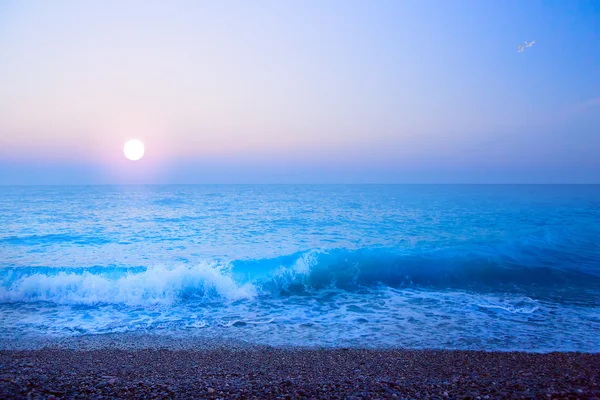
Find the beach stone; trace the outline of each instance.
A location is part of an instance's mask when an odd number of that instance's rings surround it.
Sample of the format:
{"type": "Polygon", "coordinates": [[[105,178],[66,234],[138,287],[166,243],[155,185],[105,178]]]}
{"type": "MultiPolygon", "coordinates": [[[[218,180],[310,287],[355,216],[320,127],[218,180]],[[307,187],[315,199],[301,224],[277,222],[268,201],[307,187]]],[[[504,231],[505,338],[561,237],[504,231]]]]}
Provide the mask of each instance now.
{"type": "Polygon", "coordinates": [[[530,354],[526,353],[488,353],[452,351],[372,350],[351,349],[347,350],[287,350],[270,348],[266,350],[242,350],[218,349],[197,351],[160,349],[118,350],[103,349],[89,352],[65,351],[55,349],[20,353],[0,352],[0,361],[4,366],[0,379],[0,398],[44,398],[53,395],[58,398],[117,398],[143,399],[148,398],[264,398],[399,398],[406,399],[429,398],[483,399],[498,398],[597,398],[600,355],[577,353],[530,354]],[[24,366],[34,360],[35,371],[24,366]],[[492,375],[497,384],[494,388],[488,380],[492,375]],[[528,377],[513,371],[533,372],[528,377]],[[197,369],[188,369],[192,362],[196,363],[197,369]],[[357,369],[368,375],[354,374],[357,369]]]}

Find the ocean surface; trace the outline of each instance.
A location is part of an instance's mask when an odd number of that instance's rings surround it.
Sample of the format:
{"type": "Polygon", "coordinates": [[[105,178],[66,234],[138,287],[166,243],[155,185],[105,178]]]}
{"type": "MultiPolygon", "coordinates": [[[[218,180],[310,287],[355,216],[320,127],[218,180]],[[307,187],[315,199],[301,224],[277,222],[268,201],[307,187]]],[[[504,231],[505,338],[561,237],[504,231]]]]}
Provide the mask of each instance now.
{"type": "Polygon", "coordinates": [[[0,339],[26,341],[38,337],[67,338],[75,336],[133,332],[168,336],[213,338],[279,346],[338,346],[600,352],[600,186],[404,185],[328,186],[324,185],[177,186],[0,187],[0,339]]]}

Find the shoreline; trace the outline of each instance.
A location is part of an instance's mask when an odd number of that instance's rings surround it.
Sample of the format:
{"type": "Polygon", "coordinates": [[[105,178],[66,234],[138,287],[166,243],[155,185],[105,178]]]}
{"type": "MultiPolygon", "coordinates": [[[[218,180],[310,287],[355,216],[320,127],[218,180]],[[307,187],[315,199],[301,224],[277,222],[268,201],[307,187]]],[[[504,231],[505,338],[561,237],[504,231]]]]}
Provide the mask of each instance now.
{"type": "Polygon", "coordinates": [[[513,398],[600,398],[600,353],[538,353],[447,350],[369,349],[347,348],[330,349],[280,348],[255,346],[221,347],[212,348],[162,349],[151,348],[141,349],[110,348],[84,349],[49,348],[34,350],[0,350],[0,398],[40,398],[49,399],[105,397],[114,398],[381,398],[466,398],[478,399],[513,398]]]}
{"type": "Polygon", "coordinates": [[[436,352],[453,351],[496,353],[550,354],[554,353],[567,354],[581,354],[600,355],[600,352],[560,349],[535,350],[510,348],[504,349],[473,347],[464,348],[384,346],[379,345],[365,346],[361,342],[355,343],[342,343],[338,345],[316,345],[310,346],[286,344],[280,345],[271,345],[227,337],[188,335],[183,332],[160,333],[138,332],[122,332],[118,333],[88,334],[69,336],[28,336],[0,338],[0,351],[35,351],[52,349],[59,350],[89,351],[94,350],[114,350],[137,351],[143,350],[200,351],[222,350],[231,351],[266,350],[298,351],[339,350],[392,351],[396,350],[409,351],[432,351],[436,352]]]}

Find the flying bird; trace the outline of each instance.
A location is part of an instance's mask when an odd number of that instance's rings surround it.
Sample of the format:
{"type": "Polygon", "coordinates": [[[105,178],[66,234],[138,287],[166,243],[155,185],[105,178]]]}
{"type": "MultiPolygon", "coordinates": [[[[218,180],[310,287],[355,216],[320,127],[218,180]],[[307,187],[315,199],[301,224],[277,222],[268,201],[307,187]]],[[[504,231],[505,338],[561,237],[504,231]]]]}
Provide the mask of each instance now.
{"type": "Polygon", "coordinates": [[[528,42],[525,41],[525,47],[530,47],[536,42],[534,39],[533,41],[528,43],[528,42]]]}
{"type": "Polygon", "coordinates": [[[518,52],[522,52],[524,51],[524,47],[520,45],[517,45],[518,49],[518,52]]]}

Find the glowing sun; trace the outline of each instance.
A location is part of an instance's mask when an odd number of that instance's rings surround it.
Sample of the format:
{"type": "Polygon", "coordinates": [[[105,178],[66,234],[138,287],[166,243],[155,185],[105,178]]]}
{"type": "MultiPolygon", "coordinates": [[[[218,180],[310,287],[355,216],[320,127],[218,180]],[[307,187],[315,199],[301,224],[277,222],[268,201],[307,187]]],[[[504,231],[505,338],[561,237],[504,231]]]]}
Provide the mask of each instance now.
{"type": "Polygon", "coordinates": [[[136,161],[140,159],[144,156],[145,150],[143,143],[141,141],[134,139],[135,140],[130,140],[125,143],[123,151],[127,159],[132,161],[136,161]]]}

